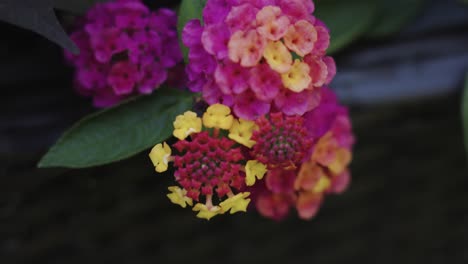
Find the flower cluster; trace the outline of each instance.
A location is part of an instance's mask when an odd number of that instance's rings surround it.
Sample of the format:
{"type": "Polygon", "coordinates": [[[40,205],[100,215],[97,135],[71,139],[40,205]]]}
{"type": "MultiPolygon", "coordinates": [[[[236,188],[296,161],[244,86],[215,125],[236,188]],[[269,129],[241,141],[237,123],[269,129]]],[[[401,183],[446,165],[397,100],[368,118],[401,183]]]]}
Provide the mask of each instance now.
{"type": "MultiPolygon", "coordinates": [[[[258,211],[264,216],[278,220],[285,218],[292,207],[296,208],[301,219],[309,219],[315,216],[326,194],[343,192],[349,184],[350,174],[347,167],[351,161],[351,149],[354,142],[348,113],[346,108],[338,104],[335,96],[330,90],[323,88],[322,93],[322,102],[318,107],[299,118],[303,120],[303,128],[307,134],[302,141],[312,140],[313,144],[302,150],[300,160],[287,167],[273,168],[266,173],[264,183],[256,185],[252,191],[255,204],[258,211]]],[[[263,134],[269,130],[267,126],[265,132],[261,129],[253,134],[263,134]]]]}
{"type": "Polygon", "coordinates": [[[329,33],[324,24],[313,16],[314,6],[311,0],[208,0],[203,12],[203,25],[197,20],[190,21],[185,27],[183,33],[183,43],[189,47],[189,64],[186,70],[189,80],[189,87],[192,91],[201,92],[205,101],[210,104],[221,103],[231,107],[235,115],[244,119],[251,120],[271,112],[281,112],[287,115],[302,115],[316,107],[320,101],[320,88],[330,83],[336,72],[335,62],[331,57],[325,56],[325,52],[329,45],[329,33]]]}
{"type": "Polygon", "coordinates": [[[151,150],[150,157],[157,172],[165,172],[172,161],[175,170],[174,177],[180,186],[168,187],[171,192],[168,196],[171,201],[184,207],[195,204],[193,210],[198,211],[198,217],[209,219],[214,216],[229,211],[233,213],[246,210],[251,198],[257,209],[262,215],[275,219],[282,219],[287,215],[291,207],[295,207],[303,220],[314,217],[326,193],[341,193],[348,186],[350,175],[347,168],[351,160],[351,148],[354,142],[347,110],[338,104],[334,95],[329,89],[323,87],[321,91],[322,101],[320,106],[302,116],[288,116],[280,112],[265,115],[254,121],[234,117],[229,107],[219,104],[210,105],[202,118],[190,111],[176,117],[173,135],[180,140],[170,148],[166,143],[158,144],[151,150]],[[212,202],[215,196],[221,202],[216,205],[212,202]]]}
{"type": "Polygon", "coordinates": [[[208,0],[203,11],[203,25],[197,20],[189,21],[183,32],[183,43],[189,47],[189,63],[186,68],[190,90],[199,92],[209,106],[201,118],[189,111],[175,118],[173,135],[179,140],[170,147],[166,143],[158,144],[151,150],[150,157],[157,172],[165,172],[172,163],[176,185],[169,187],[168,199],[183,207],[192,206],[198,217],[208,219],[226,212],[246,211],[249,204],[266,217],[279,220],[287,216],[292,207],[296,209],[300,218],[307,219],[314,217],[327,194],[340,193],[346,189],[350,181],[349,165],[351,161],[354,139],[347,109],[339,104],[335,95],[327,86],[335,75],[336,69],[333,59],[325,55],[329,42],[329,33],[325,25],[313,16],[314,6],[311,0],[208,0]]]}
{"type": "Polygon", "coordinates": [[[174,151],[165,143],[158,144],[151,150],[150,157],[158,173],[167,171],[169,162],[172,162],[175,169],[174,177],[180,186],[168,187],[171,192],[168,197],[172,202],[185,208],[188,205],[193,206],[193,201],[197,202],[193,207],[193,211],[198,211],[197,217],[208,219],[219,214],[223,214],[229,210],[231,214],[241,211],[245,212],[250,201],[248,192],[241,192],[245,187],[246,183],[252,182],[253,173],[260,177],[266,172],[259,171],[257,167],[251,169],[251,162],[246,161],[242,146],[236,142],[246,142],[254,127],[253,122],[234,118],[229,107],[218,104],[209,107],[201,119],[196,113],[189,111],[177,117],[174,123],[174,130],[173,135],[180,140],[173,145],[174,151]],[[216,197],[220,204],[213,204],[216,197]]]}
{"type": "Polygon", "coordinates": [[[104,107],[112,105],[132,95],[139,94],[148,94],[161,85],[168,77],[168,70],[177,70],[176,65],[183,59],[178,43],[176,28],[176,14],[170,9],[160,9],[152,13],[145,5],[138,0],[115,0],[117,1],[96,4],[82,19],[76,31],[72,33],[71,37],[80,49],[80,55],[74,55],[66,52],[66,58],[76,69],[75,78],[78,91],[85,95],[93,97],[95,106],[104,107]]]}

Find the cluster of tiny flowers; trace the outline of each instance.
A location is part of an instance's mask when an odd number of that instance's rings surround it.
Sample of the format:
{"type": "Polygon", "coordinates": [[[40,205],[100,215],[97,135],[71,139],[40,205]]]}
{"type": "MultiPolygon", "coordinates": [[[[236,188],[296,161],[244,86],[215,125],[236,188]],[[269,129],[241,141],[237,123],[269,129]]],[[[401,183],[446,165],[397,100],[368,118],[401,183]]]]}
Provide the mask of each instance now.
{"type": "Polygon", "coordinates": [[[247,161],[243,149],[243,144],[250,144],[249,139],[254,128],[254,122],[234,118],[229,107],[220,104],[216,104],[207,108],[201,119],[196,113],[189,111],[177,117],[174,123],[174,130],[173,135],[180,140],[173,145],[174,151],[166,143],[158,144],[152,149],[149,155],[157,172],[163,172],[167,170],[171,161],[175,169],[174,176],[179,186],[172,186],[168,188],[170,192],[167,196],[172,202],[185,208],[188,205],[193,206],[193,210],[198,212],[196,217],[208,219],[228,211],[232,214],[241,211],[245,212],[250,201],[248,192],[242,192],[247,185],[252,185],[255,180],[251,177],[262,177],[266,170],[252,172],[258,168],[251,168],[252,161],[247,161]]]}
{"type": "Polygon", "coordinates": [[[290,116],[295,115],[301,116],[313,109],[320,103],[320,88],[330,83],[336,73],[335,60],[325,55],[330,39],[328,30],[323,23],[313,16],[314,4],[309,0],[208,0],[203,12],[203,26],[199,20],[189,21],[183,31],[183,42],[189,49],[189,63],[186,70],[189,80],[189,87],[192,91],[201,92],[204,99],[208,104],[220,103],[232,107],[234,115],[247,120],[253,120],[270,112],[280,112],[290,116]]]}
{"type": "Polygon", "coordinates": [[[175,169],[174,177],[179,186],[170,186],[168,196],[171,201],[183,207],[192,206],[198,217],[208,219],[216,215],[231,212],[246,211],[251,199],[259,212],[266,217],[278,220],[286,217],[291,208],[295,207],[302,219],[310,219],[315,215],[326,194],[339,193],[345,190],[350,180],[348,166],[351,160],[351,149],[354,141],[347,109],[339,105],[334,94],[327,87],[320,90],[322,101],[318,107],[302,116],[297,115],[289,116],[281,112],[270,113],[252,121],[233,117],[230,107],[220,104],[215,104],[208,107],[202,118],[189,111],[177,117],[174,123],[174,136],[179,139],[171,148],[166,143],[158,144],[151,150],[150,157],[158,173],[167,170],[170,162],[175,169]],[[219,204],[214,204],[215,197],[219,204]]]}
{"type": "Polygon", "coordinates": [[[177,17],[173,11],[168,9],[162,9],[152,12],[139,0],[115,0],[117,1],[97,4],[81,19],[76,31],[72,33],[71,37],[80,49],[80,55],[74,55],[66,52],[66,59],[76,68],[75,80],[78,91],[84,95],[93,97],[94,105],[98,107],[105,107],[110,106],[132,95],[139,94],[149,94],[167,80],[172,71],[178,69],[177,65],[183,59],[178,43],[176,27],[177,17]]]}
{"type": "MultiPolygon", "coordinates": [[[[352,156],[351,151],[354,141],[347,109],[337,103],[336,97],[329,89],[323,88],[321,92],[322,96],[322,102],[317,108],[296,119],[301,120],[302,129],[306,131],[306,136],[301,139],[290,137],[289,141],[293,143],[297,141],[307,147],[301,150],[301,156],[291,162],[290,166],[276,167],[268,164],[269,169],[265,176],[265,180],[260,184],[255,185],[250,191],[256,207],[260,214],[276,220],[280,220],[287,216],[291,208],[296,208],[300,218],[305,219],[314,218],[326,194],[341,193],[346,189],[350,181],[350,174],[348,167],[352,156]],[[309,146],[307,142],[312,142],[309,146]]],[[[260,136],[266,133],[272,133],[269,126],[260,126],[260,130],[254,133],[254,137],[258,134],[258,143],[265,141],[265,146],[274,146],[285,145],[281,140],[273,141],[269,138],[260,136]]],[[[283,129],[284,134],[291,133],[290,130],[283,129]]],[[[296,157],[290,153],[289,157],[296,157]]],[[[296,133],[300,130],[295,128],[296,133]]],[[[266,160],[273,160],[271,157],[266,160]]],[[[282,139],[287,138],[283,135],[282,139]]]]}
{"type": "Polygon", "coordinates": [[[313,16],[314,6],[312,0],[208,0],[203,11],[203,24],[198,20],[189,21],[183,31],[183,43],[189,47],[187,72],[190,90],[198,92],[209,105],[202,117],[190,111],[178,116],[174,122],[173,135],[179,140],[171,146],[164,142],[153,147],[149,155],[158,173],[167,171],[170,165],[174,168],[174,178],[177,184],[168,188],[170,201],[183,207],[191,206],[199,218],[210,219],[217,215],[247,211],[249,205],[265,217],[281,221],[294,207],[301,219],[310,219],[315,216],[326,195],[343,192],[351,181],[348,167],[351,161],[354,139],[347,109],[339,104],[335,95],[327,86],[332,80],[336,72],[334,60],[325,54],[329,44],[329,32],[325,25],[313,16]]]}

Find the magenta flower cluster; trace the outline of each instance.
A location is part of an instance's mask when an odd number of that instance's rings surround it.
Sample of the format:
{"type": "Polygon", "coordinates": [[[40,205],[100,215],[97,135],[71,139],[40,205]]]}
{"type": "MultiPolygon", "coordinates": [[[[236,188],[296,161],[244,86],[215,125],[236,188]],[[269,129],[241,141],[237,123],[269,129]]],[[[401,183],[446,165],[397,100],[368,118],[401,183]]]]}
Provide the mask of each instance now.
{"type": "MultiPolygon", "coordinates": [[[[263,182],[256,185],[250,190],[255,207],[259,213],[266,217],[277,220],[281,220],[288,216],[292,209],[296,209],[299,217],[303,219],[311,219],[316,215],[327,196],[344,192],[350,183],[351,175],[348,167],[352,158],[352,148],[355,141],[347,108],[339,104],[335,95],[329,88],[322,88],[321,93],[321,102],[319,106],[302,116],[303,122],[303,129],[308,132],[300,139],[304,143],[300,145],[306,146],[307,150],[303,152],[304,157],[292,168],[278,168],[268,171],[263,182]],[[306,140],[312,141],[312,145],[307,146],[306,140]]],[[[265,140],[265,135],[260,140],[265,140]]]]}
{"type": "Polygon", "coordinates": [[[74,55],[66,52],[66,57],[71,64],[76,67],[75,79],[77,88],[80,93],[93,97],[95,106],[100,107],[110,106],[132,95],[139,94],[149,94],[167,80],[170,71],[177,69],[176,65],[183,59],[178,42],[176,29],[177,17],[173,11],[168,9],[162,9],[152,12],[139,0],[117,0],[113,2],[98,3],[87,13],[71,36],[80,49],[80,55],[74,55]]]}
{"type": "Polygon", "coordinates": [[[238,117],[251,120],[268,113],[279,111],[289,115],[302,115],[316,107],[320,101],[320,88],[330,83],[336,72],[334,60],[324,54],[329,45],[329,32],[322,22],[313,16],[314,2],[307,0],[208,0],[203,12],[203,24],[198,20],[192,20],[185,27],[183,33],[183,42],[189,49],[189,64],[186,70],[189,80],[189,88],[195,92],[201,92],[205,101],[210,104],[221,103],[230,107],[238,117]]]}

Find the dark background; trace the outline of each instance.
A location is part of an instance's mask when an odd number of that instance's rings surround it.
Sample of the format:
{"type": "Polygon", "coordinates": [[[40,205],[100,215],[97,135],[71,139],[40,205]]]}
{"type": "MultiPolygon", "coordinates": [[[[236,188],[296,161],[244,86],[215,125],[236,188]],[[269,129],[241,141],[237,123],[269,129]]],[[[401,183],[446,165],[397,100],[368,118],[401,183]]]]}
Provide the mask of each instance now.
{"type": "Polygon", "coordinates": [[[84,115],[93,111],[89,99],[76,96],[71,88],[72,70],[64,64],[60,48],[30,32],[0,23],[0,221],[0,263],[287,263],[468,263],[468,171],[463,143],[460,107],[464,72],[468,69],[468,12],[451,1],[430,1],[413,25],[395,36],[381,40],[362,40],[337,54],[338,76],[333,85],[345,103],[350,105],[357,140],[352,167],[353,181],[345,195],[328,197],[317,217],[311,221],[300,221],[293,213],[286,221],[278,223],[263,218],[254,212],[214,218],[209,222],[195,218],[193,212],[172,205],[164,195],[171,178],[156,175],[145,153],[117,164],[82,170],[36,169],[36,163],[64,130],[84,115]]]}

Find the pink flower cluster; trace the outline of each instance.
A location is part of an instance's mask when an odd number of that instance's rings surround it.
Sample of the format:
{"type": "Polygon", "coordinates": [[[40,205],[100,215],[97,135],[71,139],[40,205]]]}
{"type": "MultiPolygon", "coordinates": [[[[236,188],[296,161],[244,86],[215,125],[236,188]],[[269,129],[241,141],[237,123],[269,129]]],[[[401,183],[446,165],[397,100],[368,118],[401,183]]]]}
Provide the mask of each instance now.
{"type": "Polygon", "coordinates": [[[199,20],[192,20],[185,27],[183,33],[183,42],[189,49],[189,64],[186,70],[189,80],[189,87],[192,91],[201,92],[205,101],[210,104],[221,103],[232,108],[235,114],[243,119],[252,120],[270,112],[280,112],[290,115],[301,115],[315,108],[320,102],[320,88],[329,84],[336,73],[334,59],[325,55],[330,39],[328,30],[322,22],[313,16],[314,4],[309,0],[208,0],[203,13],[203,26],[199,20]]]}
{"type": "Polygon", "coordinates": [[[74,55],[66,52],[66,57],[71,64],[76,67],[75,78],[78,90],[82,94],[93,97],[95,106],[104,107],[112,105],[132,95],[139,94],[148,94],[159,87],[168,77],[168,71],[176,66],[183,59],[178,42],[176,28],[177,17],[173,11],[168,9],[162,9],[152,12],[139,0],[115,0],[117,1],[97,4],[85,15],[78,28],[71,36],[80,49],[80,55],[74,55]]]}
{"type": "MultiPolygon", "coordinates": [[[[310,219],[315,216],[322,203],[324,198],[327,194],[340,193],[346,189],[350,181],[350,174],[348,167],[352,156],[351,151],[354,141],[347,109],[339,104],[331,90],[325,88],[321,90],[322,102],[318,107],[301,117],[295,117],[301,122],[296,122],[296,133],[300,133],[301,129],[297,129],[297,125],[302,125],[302,130],[307,131],[307,135],[301,139],[290,137],[281,136],[282,146],[289,145],[300,140],[302,144],[294,144],[297,150],[311,140],[312,144],[307,146],[308,150],[300,161],[296,160],[288,166],[275,167],[270,165],[263,181],[253,186],[251,191],[252,195],[252,200],[256,208],[262,215],[276,220],[280,220],[286,217],[292,208],[296,208],[301,219],[310,219]]],[[[271,125],[263,126],[264,121],[259,121],[259,130],[254,133],[254,138],[257,139],[257,143],[260,147],[264,141],[269,141],[269,137],[264,134],[271,134],[271,125]]],[[[288,135],[292,131],[272,129],[288,135]]],[[[276,144],[271,142],[269,150],[276,144]]]]}

